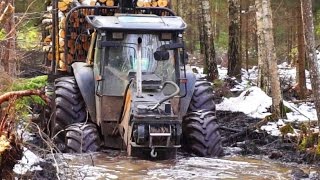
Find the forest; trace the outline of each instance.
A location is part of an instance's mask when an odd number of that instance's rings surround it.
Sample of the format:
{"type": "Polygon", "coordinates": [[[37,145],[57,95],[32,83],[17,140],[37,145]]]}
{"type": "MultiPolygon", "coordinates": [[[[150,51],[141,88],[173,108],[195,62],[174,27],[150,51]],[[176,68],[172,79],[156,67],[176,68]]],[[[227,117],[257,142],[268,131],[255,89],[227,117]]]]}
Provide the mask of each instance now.
{"type": "MultiPolygon", "coordinates": [[[[249,179],[320,179],[320,174],[320,35],[320,1],[310,0],[138,0],[131,1],[118,0],[0,0],[0,179],[131,179],[228,179],[232,178],[249,179]],[[136,27],[121,34],[119,29],[130,26],[123,26],[104,38],[101,27],[95,25],[94,16],[127,17],[138,13],[134,21],[126,20],[126,24],[150,23],[147,18],[160,16],[169,28],[180,23],[179,17],[171,24],[165,19],[172,15],[181,17],[181,30],[165,31],[159,35],[160,42],[170,43],[158,47],[152,55],[157,64],[165,63],[164,58],[173,59],[176,79],[172,81],[159,76],[163,84],[144,87],[145,83],[157,83],[153,76],[145,76],[145,60],[144,43],[138,42],[136,50],[129,44],[121,48],[133,49],[138,63],[132,63],[136,79],[125,80],[126,85],[112,91],[112,97],[106,97],[108,86],[117,86],[100,66],[99,57],[109,63],[108,52],[119,47],[134,31],[146,35],[153,25],[142,30],[136,27]],[[157,129],[152,133],[152,124],[148,129],[126,130],[125,121],[131,129],[139,125],[129,125],[136,113],[160,111],[162,107],[180,119],[181,148],[172,151],[176,160],[154,160],[158,153],[152,144],[153,136],[173,136],[175,125],[157,129]],[[165,98],[149,108],[146,102],[142,105],[136,105],[135,94],[139,98],[145,91],[157,98],[163,97],[151,94],[154,87],[159,87],[165,98]],[[148,151],[142,152],[151,156],[151,161],[133,157],[133,144],[148,139],[148,151]],[[86,68],[91,68],[93,83],[86,81],[81,83],[78,73],[86,68]],[[193,82],[189,101],[177,100],[188,96],[189,82],[193,82]],[[106,144],[116,142],[123,138],[116,148],[105,148],[106,144]],[[94,95],[88,98],[81,86],[93,91],[94,95]],[[122,88],[124,92],[118,100],[114,94],[122,88]],[[175,95],[172,89],[165,91],[166,85],[179,90],[175,95]],[[136,136],[140,131],[151,135],[136,136]],[[105,139],[110,137],[120,136],[109,141],[105,139]],[[133,95],[127,93],[134,86],[133,95]],[[76,69],[82,63],[87,63],[82,68],[76,69]],[[195,79],[189,79],[188,71],[195,79]],[[126,137],[129,131],[133,136],[126,137]],[[142,16],[147,19],[139,21],[142,16]],[[90,100],[95,104],[93,109],[90,100]],[[184,103],[189,105],[183,108],[184,103]],[[176,31],[175,35],[169,34],[176,31]]],[[[121,64],[121,69],[128,76],[133,73],[121,64]]],[[[157,28],[153,34],[161,30],[160,22],[157,28]]],[[[156,37],[149,44],[159,42],[156,37]]],[[[117,81],[122,83],[119,72],[117,81]]],[[[164,71],[169,72],[170,67],[164,71]]]]}

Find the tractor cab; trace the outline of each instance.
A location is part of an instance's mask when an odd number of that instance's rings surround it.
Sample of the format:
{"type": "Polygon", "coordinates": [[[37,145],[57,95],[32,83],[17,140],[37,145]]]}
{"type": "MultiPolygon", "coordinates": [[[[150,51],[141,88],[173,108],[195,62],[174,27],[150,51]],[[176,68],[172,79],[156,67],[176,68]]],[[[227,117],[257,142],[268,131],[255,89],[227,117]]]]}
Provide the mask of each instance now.
{"type": "Polygon", "coordinates": [[[86,19],[90,25],[94,27],[96,34],[95,47],[93,71],[96,78],[95,86],[97,114],[97,124],[101,125],[106,145],[110,147],[115,147],[123,144],[118,142],[112,145],[110,140],[113,132],[110,128],[115,127],[120,123],[119,133],[123,137],[130,137],[122,139],[127,146],[130,142],[132,146],[144,146],[150,148],[176,148],[180,147],[179,141],[181,133],[181,119],[178,118],[178,112],[173,110],[173,104],[171,100],[176,96],[180,95],[180,64],[183,63],[181,55],[184,50],[182,38],[182,34],[186,26],[183,20],[179,17],[148,15],[137,15],[117,14],[114,16],[88,16],[86,19]],[[165,139],[164,143],[155,144],[157,139],[165,139]],[[151,135],[151,131],[155,131],[157,136],[152,139],[151,135]],[[163,133],[157,132],[159,128],[165,129],[163,133]],[[173,131],[176,133],[174,139],[171,135],[173,131]]]}
{"type": "Polygon", "coordinates": [[[148,80],[155,82],[159,80],[162,82],[169,81],[173,81],[178,83],[179,76],[180,53],[183,49],[182,34],[187,25],[184,22],[180,17],[148,15],[135,15],[117,14],[114,16],[88,16],[87,20],[97,31],[94,61],[95,65],[95,73],[108,77],[103,85],[98,85],[98,93],[113,96],[123,96],[126,84],[133,78],[137,75],[137,70],[141,71],[142,84],[147,85],[142,88],[147,88],[148,80]]]}

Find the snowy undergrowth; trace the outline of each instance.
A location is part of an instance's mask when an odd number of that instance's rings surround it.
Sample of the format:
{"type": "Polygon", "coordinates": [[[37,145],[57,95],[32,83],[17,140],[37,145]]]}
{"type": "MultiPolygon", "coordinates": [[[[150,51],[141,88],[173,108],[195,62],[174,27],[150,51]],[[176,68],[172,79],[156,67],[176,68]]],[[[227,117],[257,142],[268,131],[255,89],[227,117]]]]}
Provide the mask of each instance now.
{"type": "MultiPolygon", "coordinates": [[[[238,84],[230,91],[234,91],[243,92],[237,97],[223,98],[223,101],[219,104],[217,104],[217,110],[221,111],[242,112],[249,116],[256,118],[264,118],[270,114],[270,108],[272,104],[272,99],[264,92],[259,88],[255,86],[257,80],[258,74],[258,67],[253,67],[247,71],[242,68],[242,82],[238,82],[238,84]]],[[[284,105],[292,111],[286,114],[287,118],[278,120],[278,122],[269,122],[265,125],[260,128],[266,131],[272,135],[278,136],[281,134],[279,128],[283,126],[287,123],[306,122],[313,121],[317,121],[316,111],[313,103],[308,102],[295,104],[290,102],[284,101],[284,105]]],[[[296,69],[291,67],[287,63],[283,63],[278,65],[279,75],[281,80],[282,86],[284,82],[289,86],[294,86],[296,83],[296,69]]],[[[219,78],[224,79],[228,78],[227,72],[227,68],[218,66],[219,70],[219,78]]],[[[191,66],[190,69],[196,69],[196,72],[198,72],[198,76],[203,77],[203,69],[195,66],[191,66]]],[[[311,90],[310,75],[306,69],[307,84],[307,88],[311,90]]],[[[298,134],[298,129],[294,131],[298,134]]]]}

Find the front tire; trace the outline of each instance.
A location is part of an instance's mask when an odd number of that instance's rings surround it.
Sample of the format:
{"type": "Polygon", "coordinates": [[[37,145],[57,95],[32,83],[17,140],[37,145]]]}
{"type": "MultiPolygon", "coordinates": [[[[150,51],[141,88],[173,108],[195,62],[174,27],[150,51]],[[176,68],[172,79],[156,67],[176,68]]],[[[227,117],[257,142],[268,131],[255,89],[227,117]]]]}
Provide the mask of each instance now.
{"type": "Polygon", "coordinates": [[[54,141],[58,146],[60,150],[64,151],[65,145],[65,139],[66,133],[65,131],[66,127],[74,123],[79,123],[87,121],[87,115],[85,103],[83,99],[80,91],[74,77],[63,77],[55,80],[55,97],[53,117],[51,123],[51,137],[54,137],[54,141]]]}
{"type": "Polygon", "coordinates": [[[95,152],[99,150],[100,146],[100,139],[97,127],[95,124],[91,123],[84,124],[82,123],[77,123],[70,125],[66,130],[66,148],[67,152],[72,153],[80,153],[95,152]]]}

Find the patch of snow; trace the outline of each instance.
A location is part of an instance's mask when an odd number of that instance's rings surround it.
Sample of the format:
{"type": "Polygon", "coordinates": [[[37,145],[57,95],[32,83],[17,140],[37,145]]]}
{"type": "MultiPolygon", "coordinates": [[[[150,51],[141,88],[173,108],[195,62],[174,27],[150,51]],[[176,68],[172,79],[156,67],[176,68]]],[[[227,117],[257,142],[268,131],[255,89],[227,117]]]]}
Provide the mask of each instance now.
{"type": "Polygon", "coordinates": [[[283,120],[281,119],[279,119],[277,123],[278,126],[284,126],[285,124],[283,120]]]}
{"type": "Polygon", "coordinates": [[[290,108],[294,112],[287,113],[287,118],[286,122],[291,122],[298,121],[303,122],[311,120],[312,121],[317,121],[317,116],[314,104],[312,103],[304,103],[296,104],[292,103],[284,102],[284,105],[290,108]]]}
{"type": "Polygon", "coordinates": [[[227,68],[223,67],[220,65],[218,65],[218,67],[219,79],[224,79],[228,77],[227,72],[228,72],[227,68]]]}
{"type": "Polygon", "coordinates": [[[239,147],[224,147],[224,154],[231,155],[236,154],[240,154],[238,153],[242,152],[243,149],[239,147]]]}
{"type": "MultiPolygon", "coordinates": [[[[222,102],[216,105],[216,109],[221,111],[242,112],[247,115],[256,118],[264,118],[272,113],[268,112],[272,104],[272,99],[267,95],[258,87],[251,87],[241,93],[239,97],[224,98],[222,102]]],[[[303,122],[311,120],[317,120],[316,110],[313,103],[303,103],[297,104],[291,103],[284,101],[284,105],[292,110],[292,112],[287,113],[287,119],[281,119],[276,122],[269,122],[265,125],[260,128],[263,130],[274,136],[278,136],[281,135],[279,128],[285,125],[285,123],[292,122],[297,122],[295,121],[303,122]]]]}
{"type": "Polygon", "coordinates": [[[18,125],[17,132],[17,133],[20,138],[21,136],[23,140],[26,141],[32,141],[34,138],[35,134],[28,131],[27,131],[25,126],[23,125],[18,125]]]}
{"type": "Polygon", "coordinates": [[[260,88],[256,87],[251,87],[245,91],[240,94],[240,96],[236,97],[228,98],[224,98],[222,102],[216,106],[217,110],[223,111],[242,112],[248,115],[249,116],[257,118],[263,118],[271,114],[272,113],[268,112],[268,108],[272,105],[272,99],[263,92],[260,88]]]}
{"type": "Polygon", "coordinates": [[[265,125],[261,126],[261,130],[264,130],[269,134],[273,136],[280,136],[281,134],[280,130],[279,129],[278,123],[276,122],[268,122],[267,125],[265,125]]]}
{"type": "Polygon", "coordinates": [[[23,153],[23,157],[22,158],[14,167],[13,171],[17,174],[24,174],[31,171],[31,172],[34,171],[42,170],[42,168],[38,165],[37,166],[34,164],[38,164],[39,162],[45,161],[44,160],[36,155],[31,151],[24,147],[23,153]]]}

